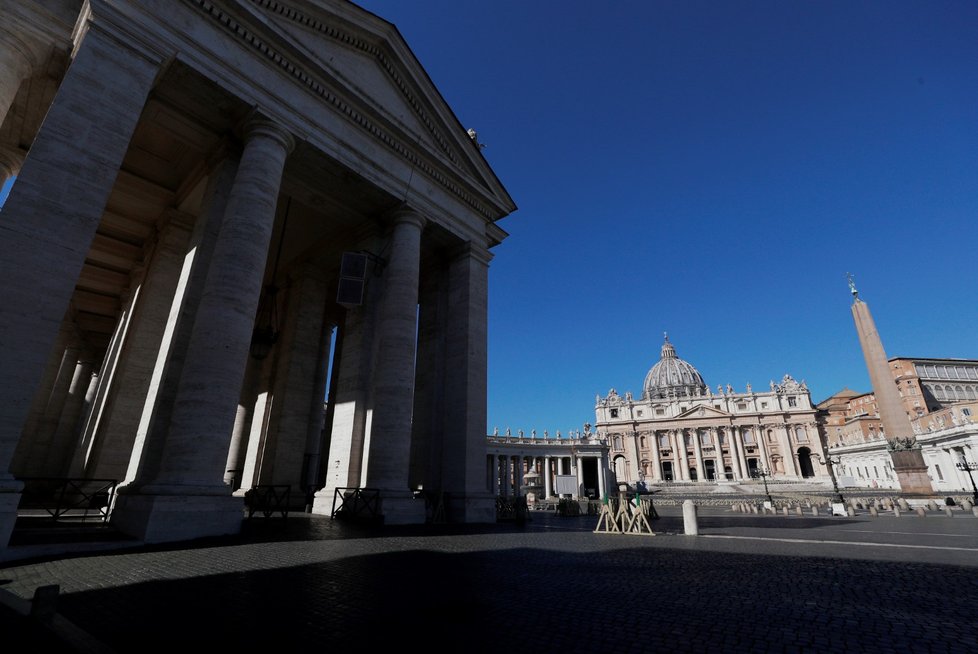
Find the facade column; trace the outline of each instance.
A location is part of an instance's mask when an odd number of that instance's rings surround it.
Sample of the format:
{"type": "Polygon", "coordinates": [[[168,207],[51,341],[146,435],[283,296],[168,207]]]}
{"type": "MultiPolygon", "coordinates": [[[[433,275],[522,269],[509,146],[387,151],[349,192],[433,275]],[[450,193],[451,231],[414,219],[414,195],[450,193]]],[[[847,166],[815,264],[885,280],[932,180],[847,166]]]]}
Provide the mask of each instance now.
{"type": "Polygon", "coordinates": [[[133,132],[162,60],[127,48],[90,25],[82,40],[3,209],[4,234],[0,242],[0,273],[5,282],[0,288],[0,321],[4,354],[0,362],[0,393],[4,398],[0,412],[0,546],[7,543],[14,520],[21,486],[9,473],[12,456],[47,360],[133,132]]]}
{"type": "Polygon", "coordinates": [[[11,472],[19,477],[28,476],[38,477],[49,476],[58,476],[61,474],[45,470],[51,447],[51,423],[56,420],[71,380],[71,375],[77,362],[81,342],[76,330],[71,311],[63,320],[51,353],[47,360],[39,387],[34,397],[10,466],[11,472]]]}
{"type": "Polygon", "coordinates": [[[607,464],[605,463],[603,455],[599,455],[596,460],[598,472],[598,485],[599,487],[597,493],[599,500],[603,500],[609,494],[607,486],[607,479],[606,470],[607,464]]]}
{"type": "Polygon", "coordinates": [[[143,468],[143,475],[120,495],[114,517],[122,529],[152,542],[234,533],[240,529],[243,501],[233,497],[223,480],[236,410],[240,396],[274,221],[285,160],[294,143],[289,133],[271,121],[253,117],[245,127],[245,144],[210,265],[190,339],[160,458],[143,468]]]}
{"type": "Polygon", "coordinates": [[[697,466],[697,480],[702,482],[706,480],[705,467],[704,467],[699,429],[695,428],[690,430],[694,443],[694,455],[697,466]]]}
{"type": "Polygon", "coordinates": [[[714,445],[716,454],[715,465],[715,480],[724,480],[726,479],[724,471],[723,456],[723,447],[720,442],[719,431],[716,427],[712,427],[707,430],[714,445]]]}
{"type": "Polygon", "coordinates": [[[544,499],[550,499],[553,495],[553,484],[552,463],[552,459],[550,455],[546,455],[544,458],[544,486],[545,488],[544,499]]]}
{"type": "Polygon", "coordinates": [[[729,429],[730,446],[734,464],[733,469],[738,480],[748,479],[746,458],[742,440],[742,435],[738,426],[731,425],[729,429]]]}
{"type": "Polygon", "coordinates": [[[442,393],[444,400],[444,423],[440,466],[442,487],[448,496],[449,513],[455,522],[491,522],[496,519],[493,498],[487,494],[479,479],[478,464],[485,449],[485,428],[487,419],[488,321],[488,270],[492,256],[484,245],[468,242],[454,252],[448,268],[447,322],[443,326],[445,333],[445,372],[442,393]]]}
{"type": "Polygon", "coordinates": [[[685,429],[678,429],[676,435],[679,446],[679,450],[682,470],[684,480],[691,480],[691,475],[690,475],[685,434],[685,429]]]}
{"type": "Polygon", "coordinates": [[[380,511],[386,524],[424,523],[425,519],[424,503],[415,500],[408,481],[415,385],[415,364],[421,236],[425,221],[416,211],[403,208],[394,214],[389,260],[384,271],[385,283],[384,296],[378,310],[376,363],[371,398],[373,411],[367,447],[366,486],[380,490],[380,511]]]}
{"type": "Polygon", "coordinates": [[[788,475],[800,476],[798,465],[791,443],[791,439],[789,430],[789,426],[786,424],[781,426],[781,438],[785,452],[784,456],[785,460],[785,473],[788,475]]]}
{"type": "Polygon", "coordinates": [[[582,499],[583,476],[583,472],[581,464],[581,456],[575,454],[571,464],[576,474],[577,488],[577,492],[576,494],[578,499],[582,499]]]}
{"type": "Polygon", "coordinates": [[[324,327],[324,313],[327,290],[322,273],[314,267],[306,266],[291,276],[287,291],[287,310],[280,340],[274,347],[275,358],[272,364],[275,368],[274,381],[271,390],[271,402],[267,423],[261,433],[260,454],[255,453],[255,458],[261,460],[252,477],[243,479],[241,490],[247,490],[256,484],[292,485],[294,492],[302,492],[301,481],[311,420],[322,415],[322,394],[319,395],[319,411],[314,415],[310,410],[310,400],[316,393],[316,381],[323,363],[319,358],[324,327]]]}
{"type": "MultiPolygon", "coordinates": [[[[0,27],[0,61],[4,62],[0,69],[0,125],[2,125],[22,84],[40,65],[39,59],[44,49],[32,41],[26,30],[14,25],[16,20],[11,20],[11,7],[4,6],[4,20],[0,27]]],[[[17,175],[23,162],[23,153],[0,145],[0,187],[9,178],[17,175]]]]}
{"type": "Polygon", "coordinates": [[[652,463],[652,468],[651,481],[662,481],[661,460],[659,449],[659,444],[658,433],[652,430],[651,435],[652,441],[651,445],[652,463]]]}
{"type": "Polygon", "coordinates": [[[640,478],[639,473],[641,469],[641,462],[640,437],[637,431],[632,430],[626,438],[629,438],[632,444],[629,469],[629,478],[636,481],[640,478]]]}
{"type": "Polygon", "coordinates": [[[162,347],[167,342],[166,335],[173,301],[180,279],[193,225],[192,217],[172,212],[157,236],[146,272],[137,287],[129,324],[125,331],[107,392],[105,405],[92,438],[91,450],[86,462],[85,474],[92,477],[125,480],[147,396],[151,391],[155,368],[162,347]]]}
{"type": "Polygon", "coordinates": [[[773,472],[773,468],[771,463],[766,440],[766,434],[762,424],[756,425],[757,439],[758,446],[761,454],[762,466],[770,472],[773,472]]]}
{"type": "Polygon", "coordinates": [[[330,431],[329,450],[324,467],[325,471],[324,487],[314,495],[313,513],[330,515],[337,489],[364,487],[366,445],[369,414],[369,391],[373,349],[376,335],[376,309],[382,290],[380,283],[370,283],[377,278],[369,274],[364,291],[363,305],[347,309],[338,329],[335,347],[337,355],[333,362],[335,383],[331,389],[332,422],[325,427],[330,431]]]}

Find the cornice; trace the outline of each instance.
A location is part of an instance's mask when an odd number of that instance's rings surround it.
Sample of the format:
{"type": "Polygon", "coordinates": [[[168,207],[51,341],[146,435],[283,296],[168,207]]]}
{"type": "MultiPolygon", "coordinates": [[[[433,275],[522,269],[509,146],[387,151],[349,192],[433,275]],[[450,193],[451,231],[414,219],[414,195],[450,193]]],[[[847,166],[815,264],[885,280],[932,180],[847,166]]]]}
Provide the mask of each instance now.
{"type": "MultiPolygon", "coordinates": [[[[236,38],[297,83],[332,106],[347,119],[373,136],[417,170],[423,173],[491,223],[498,218],[489,208],[410,148],[403,141],[359,109],[327,88],[308,67],[280,51],[211,0],[184,0],[211,19],[218,28],[236,38]]],[[[247,0],[252,4],[319,32],[324,36],[360,50],[374,58],[399,90],[449,159],[457,165],[458,159],[448,146],[446,138],[434,129],[433,121],[421,110],[419,101],[413,96],[382,49],[339,28],[325,23],[274,0],[247,0]]]]}

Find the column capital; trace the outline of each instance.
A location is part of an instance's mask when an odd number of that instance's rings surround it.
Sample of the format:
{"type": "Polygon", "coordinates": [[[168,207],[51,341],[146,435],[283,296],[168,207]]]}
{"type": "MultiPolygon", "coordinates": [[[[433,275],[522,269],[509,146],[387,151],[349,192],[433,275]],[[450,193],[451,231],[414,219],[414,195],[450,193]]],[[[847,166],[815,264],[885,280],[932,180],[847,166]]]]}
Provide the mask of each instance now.
{"type": "Polygon", "coordinates": [[[293,150],[295,145],[295,141],[292,135],[288,130],[272,120],[259,115],[253,115],[247,119],[242,127],[242,136],[247,141],[257,137],[265,137],[278,142],[288,155],[293,150]]]}
{"type": "Polygon", "coordinates": [[[494,257],[494,254],[486,247],[472,241],[465,241],[453,247],[449,250],[449,256],[454,261],[470,258],[474,259],[483,264],[488,265],[494,257]]]}
{"type": "Polygon", "coordinates": [[[398,225],[404,223],[415,225],[419,230],[423,229],[428,222],[421,213],[409,205],[402,204],[390,212],[391,225],[398,225]]]}

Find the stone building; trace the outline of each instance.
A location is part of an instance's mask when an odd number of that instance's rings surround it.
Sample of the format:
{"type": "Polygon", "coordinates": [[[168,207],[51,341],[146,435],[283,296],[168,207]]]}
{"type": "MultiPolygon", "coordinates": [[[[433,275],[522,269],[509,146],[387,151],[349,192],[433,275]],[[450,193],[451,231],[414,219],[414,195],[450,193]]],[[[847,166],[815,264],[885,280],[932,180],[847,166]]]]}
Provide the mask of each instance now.
{"type": "Polygon", "coordinates": [[[245,491],[268,484],[287,487],[317,512],[330,512],[336,489],[370,487],[380,492],[380,514],[390,523],[423,521],[414,489],[440,489],[453,499],[446,512],[453,521],[492,521],[495,511],[485,472],[487,282],[492,249],[507,236],[496,222],[516,208],[467,128],[459,122],[393,25],[345,0],[3,0],[0,4],[0,171],[16,178],[2,212],[0,329],[6,353],[0,360],[4,399],[0,415],[0,549],[8,542],[26,478],[103,478],[119,482],[111,521],[125,531],[148,542],[232,533],[240,529],[245,491]]]}
{"type": "Polygon", "coordinates": [[[846,389],[817,404],[818,422],[840,486],[888,489],[915,494],[968,490],[970,480],[966,468],[978,461],[978,426],[973,422],[978,403],[978,360],[886,357],[878,331],[867,304],[861,299],[850,276],[849,285],[853,299],[852,310],[858,335],[873,387],[871,393],[860,393],[846,389]]]}
{"type": "Polygon", "coordinates": [[[815,419],[816,412],[806,385],[785,374],[780,383],[771,382],[768,389],[756,391],[749,384],[744,392],[737,392],[729,385],[711,390],[695,367],[677,356],[674,346],[666,338],[661,350],[661,358],[647,373],[640,396],[636,399],[629,391],[622,396],[613,389],[605,396],[596,398],[596,430],[609,440],[611,464],[617,481],[654,483],[677,482],[711,483],[749,479],[761,473],[769,474],[771,479],[787,481],[810,480],[820,482],[829,480],[826,468],[820,462],[822,451],[815,419]]]}
{"type": "Polygon", "coordinates": [[[562,437],[559,432],[552,437],[546,432],[538,438],[535,429],[528,437],[521,431],[516,435],[495,432],[486,439],[488,473],[492,490],[500,497],[517,497],[532,492],[538,500],[549,500],[568,495],[574,499],[602,498],[612,493],[607,440],[590,430],[590,425],[585,425],[584,431],[562,437]],[[524,485],[528,473],[535,473],[539,485],[530,490],[524,485]]]}

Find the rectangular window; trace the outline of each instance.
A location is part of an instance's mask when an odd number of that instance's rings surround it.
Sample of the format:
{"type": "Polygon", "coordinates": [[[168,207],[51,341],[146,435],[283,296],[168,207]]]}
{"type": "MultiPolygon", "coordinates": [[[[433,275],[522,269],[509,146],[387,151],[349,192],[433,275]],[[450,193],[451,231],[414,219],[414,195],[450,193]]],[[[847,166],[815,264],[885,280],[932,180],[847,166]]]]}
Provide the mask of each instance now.
{"type": "Polygon", "coordinates": [[[613,418],[617,418],[618,416],[618,409],[611,409],[610,412],[610,417],[613,418]]]}
{"type": "Polygon", "coordinates": [[[664,409],[658,408],[656,409],[655,410],[655,415],[656,415],[660,416],[665,414],[665,413],[664,409]]]}
{"type": "Polygon", "coordinates": [[[761,402],[761,408],[763,409],[767,409],[768,407],[768,403],[766,402],[761,402]]]}
{"type": "Polygon", "coordinates": [[[747,410],[747,404],[745,403],[738,403],[737,405],[737,409],[741,411],[743,411],[747,410]]]}
{"type": "Polygon", "coordinates": [[[797,401],[795,397],[788,397],[788,406],[791,407],[796,407],[797,405],[797,401]]]}

